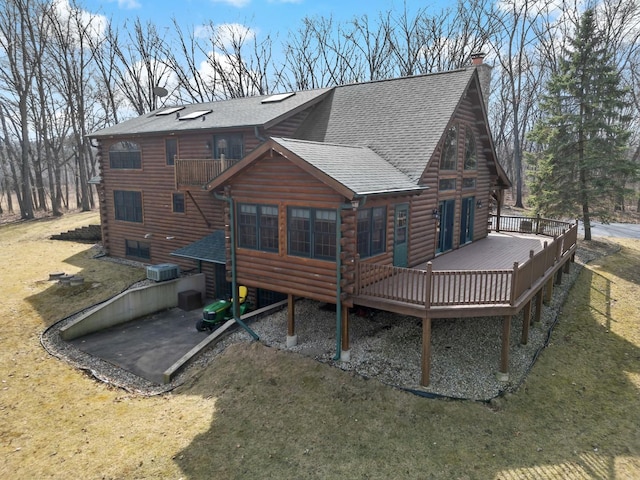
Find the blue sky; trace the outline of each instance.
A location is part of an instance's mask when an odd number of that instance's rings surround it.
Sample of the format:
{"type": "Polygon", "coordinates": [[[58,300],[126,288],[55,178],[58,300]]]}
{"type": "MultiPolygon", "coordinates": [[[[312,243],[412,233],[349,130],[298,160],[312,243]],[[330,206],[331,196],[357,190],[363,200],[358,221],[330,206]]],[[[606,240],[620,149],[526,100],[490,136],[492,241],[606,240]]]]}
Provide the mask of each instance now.
{"type": "MultiPolygon", "coordinates": [[[[378,14],[392,8],[399,12],[403,7],[403,0],[171,0],[80,0],[81,6],[92,14],[99,13],[113,19],[119,24],[128,19],[140,18],[144,21],[149,20],[159,26],[171,26],[171,17],[175,17],[184,29],[212,21],[216,24],[233,23],[242,24],[256,31],[258,37],[271,33],[273,37],[284,38],[289,30],[295,31],[300,27],[302,19],[306,16],[333,16],[335,20],[346,20],[366,14],[374,19],[378,14]]],[[[407,4],[410,11],[426,6],[426,2],[408,0],[407,4]]],[[[427,4],[431,6],[441,2],[436,0],[427,4]]]]}

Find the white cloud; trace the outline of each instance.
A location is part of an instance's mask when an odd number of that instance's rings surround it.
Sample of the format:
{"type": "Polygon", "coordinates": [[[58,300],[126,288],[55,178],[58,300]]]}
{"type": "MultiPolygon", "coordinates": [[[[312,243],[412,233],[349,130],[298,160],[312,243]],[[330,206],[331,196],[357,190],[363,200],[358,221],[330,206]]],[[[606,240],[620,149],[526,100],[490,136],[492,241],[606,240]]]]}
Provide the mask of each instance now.
{"type": "Polygon", "coordinates": [[[96,14],[71,6],[68,0],[54,0],[52,4],[57,18],[64,24],[69,24],[72,34],[76,39],[80,39],[80,30],[87,32],[94,38],[100,38],[104,33],[108,25],[108,20],[104,15],[96,14]]]}
{"type": "Polygon", "coordinates": [[[251,0],[212,0],[214,4],[215,3],[221,3],[226,4],[233,7],[240,8],[241,8],[249,4],[251,0]]]}
{"type": "Polygon", "coordinates": [[[141,8],[141,3],[136,0],[117,0],[118,6],[119,8],[128,10],[141,8]]]}
{"type": "Polygon", "coordinates": [[[194,31],[194,37],[210,40],[217,47],[227,49],[233,45],[253,39],[256,35],[256,31],[241,24],[235,23],[225,23],[227,24],[213,25],[214,24],[197,26],[194,31]]]}

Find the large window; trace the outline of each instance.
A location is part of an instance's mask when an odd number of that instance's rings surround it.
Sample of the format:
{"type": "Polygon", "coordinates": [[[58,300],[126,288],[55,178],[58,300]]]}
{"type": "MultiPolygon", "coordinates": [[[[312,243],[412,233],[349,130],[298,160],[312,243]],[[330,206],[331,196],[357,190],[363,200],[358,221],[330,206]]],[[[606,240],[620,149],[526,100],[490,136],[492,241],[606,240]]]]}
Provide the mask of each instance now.
{"type": "Polygon", "coordinates": [[[477,169],[477,162],[476,145],[475,138],[469,126],[465,130],[465,151],[464,170],[473,170],[477,169]]]}
{"type": "Polygon", "coordinates": [[[336,229],[337,213],[333,210],[320,210],[304,208],[292,207],[288,209],[288,254],[321,259],[335,259],[336,251],[336,229]]]}
{"type": "Polygon", "coordinates": [[[150,250],[150,243],[142,242],[134,240],[125,240],[126,256],[129,257],[134,257],[147,260],[151,259],[150,250]]]}
{"type": "Polygon", "coordinates": [[[109,156],[110,168],[115,169],[141,169],[141,151],[140,147],[137,143],[128,141],[120,141],[110,146],[109,151],[109,156]]]}
{"type": "Polygon", "coordinates": [[[115,219],[118,220],[141,223],[143,220],[142,197],[141,192],[135,191],[130,191],[114,190],[114,203],[115,219]]]}
{"type": "Polygon", "coordinates": [[[440,161],[440,170],[457,170],[458,154],[457,127],[455,125],[449,129],[445,138],[440,161]]]}
{"type": "Polygon", "coordinates": [[[166,165],[174,165],[176,157],[178,153],[178,140],[175,138],[166,138],[165,141],[165,149],[166,165]]]}
{"type": "Polygon", "coordinates": [[[362,259],[364,258],[379,254],[384,252],[386,247],[386,207],[373,207],[375,208],[362,209],[358,210],[357,217],[357,237],[358,253],[362,259]]]}
{"type": "Polygon", "coordinates": [[[256,249],[266,251],[278,251],[279,246],[278,223],[278,207],[270,205],[239,204],[238,221],[238,230],[239,234],[238,243],[239,247],[256,249]]]}
{"type": "Polygon", "coordinates": [[[214,158],[218,159],[222,157],[223,154],[226,159],[241,159],[243,156],[243,140],[242,135],[238,134],[230,135],[218,135],[214,136],[214,158]]]}

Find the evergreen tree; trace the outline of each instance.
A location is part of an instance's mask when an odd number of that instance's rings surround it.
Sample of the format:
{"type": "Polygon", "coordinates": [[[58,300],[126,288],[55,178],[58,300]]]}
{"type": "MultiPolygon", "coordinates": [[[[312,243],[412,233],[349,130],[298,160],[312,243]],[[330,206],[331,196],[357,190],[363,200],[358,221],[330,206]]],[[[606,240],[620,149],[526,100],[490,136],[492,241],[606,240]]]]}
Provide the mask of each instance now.
{"type": "Polygon", "coordinates": [[[536,167],[531,184],[532,204],[541,215],[581,217],[585,228],[585,240],[591,240],[591,218],[609,220],[616,199],[620,197],[625,181],[635,178],[637,172],[628,152],[630,134],[628,127],[630,120],[627,114],[630,105],[628,91],[621,87],[621,77],[615,66],[611,53],[607,51],[604,39],[597,29],[594,12],[588,9],[583,15],[557,72],[552,75],[547,86],[547,93],[541,101],[542,118],[532,131],[529,137],[541,150],[530,158],[536,167]]]}

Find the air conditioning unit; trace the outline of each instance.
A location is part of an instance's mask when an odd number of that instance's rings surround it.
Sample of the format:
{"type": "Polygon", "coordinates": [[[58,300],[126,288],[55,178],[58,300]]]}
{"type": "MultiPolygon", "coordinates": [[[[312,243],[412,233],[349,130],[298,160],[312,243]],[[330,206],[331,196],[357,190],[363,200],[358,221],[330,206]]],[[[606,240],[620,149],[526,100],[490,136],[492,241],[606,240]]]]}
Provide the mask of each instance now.
{"type": "Polygon", "coordinates": [[[178,278],[180,275],[180,269],[178,265],[172,264],[166,263],[168,264],[161,264],[149,266],[146,269],[147,279],[153,280],[158,282],[178,278]]]}

